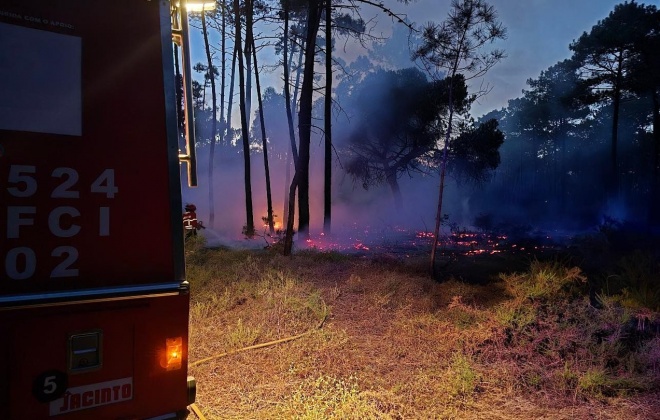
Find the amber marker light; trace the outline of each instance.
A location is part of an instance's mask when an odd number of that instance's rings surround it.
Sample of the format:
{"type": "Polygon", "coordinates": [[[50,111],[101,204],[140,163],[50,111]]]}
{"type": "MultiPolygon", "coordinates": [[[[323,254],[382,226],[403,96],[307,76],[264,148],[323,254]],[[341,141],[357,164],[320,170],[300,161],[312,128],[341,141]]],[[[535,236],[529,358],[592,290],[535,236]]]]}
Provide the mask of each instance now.
{"type": "Polygon", "coordinates": [[[166,338],[166,365],[165,367],[167,371],[181,369],[182,365],[183,352],[182,337],[177,337],[173,338],[166,338]]]}

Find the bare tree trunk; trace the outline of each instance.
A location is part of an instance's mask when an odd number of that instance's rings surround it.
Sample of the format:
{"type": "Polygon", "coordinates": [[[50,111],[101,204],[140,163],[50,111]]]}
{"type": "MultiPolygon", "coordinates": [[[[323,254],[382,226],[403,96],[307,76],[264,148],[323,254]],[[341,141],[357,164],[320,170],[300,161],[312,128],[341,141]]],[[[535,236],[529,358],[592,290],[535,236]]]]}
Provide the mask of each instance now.
{"type": "Polygon", "coordinates": [[[394,202],[398,218],[403,215],[403,201],[399,184],[397,178],[396,168],[391,167],[387,162],[383,162],[383,171],[385,175],[386,181],[392,193],[392,197],[394,202]]]}
{"type": "MultiPolygon", "coordinates": [[[[288,122],[289,126],[289,136],[291,140],[291,152],[287,157],[286,180],[286,185],[289,185],[291,181],[291,164],[293,161],[294,169],[298,159],[298,148],[296,145],[296,140],[295,127],[297,122],[296,113],[297,113],[298,93],[300,86],[300,77],[302,73],[302,67],[303,47],[305,43],[303,41],[298,56],[298,67],[296,70],[296,80],[293,86],[293,98],[291,98],[290,87],[287,93],[287,105],[289,108],[288,122]]],[[[287,204],[289,201],[288,187],[285,187],[285,197],[284,195],[286,214],[288,214],[289,210],[289,205],[287,204]]],[[[289,65],[293,60],[293,51],[291,51],[291,58],[289,61],[289,65]]],[[[287,70],[291,70],[290,64],[287,70]]]]}
{"type": "Polygon", "coordinates": [[[231,143],[231,138],[227,138],[231,135],[231,123],[233,102],[234,92],[234,86],[236,65],[237,57],[239,53],[239,50],[235,43],[234,47],[231,72],[230,79],[229,102],[228,101],[227,119],[226,124],[225,143],[231,143]]]}
{"type": "MultiPolygon", "coordinates": [[[[292,107],[289,84],[290,78],[289,72],[290,66],[286,60],[292,61],[288,57],[289,35],[289,1],[285,0],[284,5],[284,24],[283,47],[283,55],[284,89],[285,104],[291,149],[291,153],[287,153],[284,201],[283,221],[288,225],[289,211],[289,206],[290,194],[287,192],[290,184],[290,172],[291,160],[296,161],[298,157],[292,111],[292,107]]],[[[295,200],[295,192],[293,196],[295,200]]]]}
{"type": "MultiPolygon", "coordinates": [[[[289,215],[289,188],[291,181],[291,175],[292,153],[287,151],[286,156],[285,171],[284,196],[283,221],[284,224],[287,224],[289,215]]],[[[295,200],[295,194],[294,197],[295,200]]]]}
{"type": "Polygon", "coordinates": [[[650,203],[648,221],[650,226],[655,227],[660,226],[660,96],[655,89],[652,93],[653,115],[653,121],[652,125],[653,129],[654,149],[653,157],[652,161],[653,165],[653,169],[651,173],[651,178],[650,203]]]}
{"type": "Polygon", "coordinates": [[[296,190],[298,186],[298,171],[294,175],[292,182],[289,188],[289,209],[288,207],[289,215],[287,221],[285,234],[284,247],[283,254],[286,256],[291,255],[292,251],[293,243],[293,229],[294,225],[295,205],[295,196],[296,190]]]}
{"type": "MultiPolygon", "coordinates": [[[[290,177],[291,161],[296,165],[298,158],[298,151],[296,145],[295,130],[297,101],[302,71],[302,62],[304,50],[304,41],[301,41],[301,46],[299,47],[298,64],[296,72],[296,80],[294,84],[294,91],[293,98],[291,98],[289,82],[290,82],[290,71],[293,60],[294,53],[295,48],[291,50],[289,57],[289,65],[284,67],[288,75],[286,78],[286,84],[285,97],[287,109],[287,114],[291,144],[292,148],[292,153],[287,156],[286,178],[285,187],[285,215],[288,215],[288,211],[289,207],[288,202],[289,198],[288,187],[291,181],[290,177]]],[[[286,216],[284,220],[289,220],[286,216]]]]}
{"type": "Polygon", "coordinates": [[[204,83],[202,93],[201,107],[200,107],[202,110],[205,109],[206,101],[206,91],[208,86],[208,82],[206,74],[204,78],[204,83]]]}
{"type": "Polygon", "coordinates": [[[566,138],[565,131],[562,126],[562,128],[560,136],[561,160],[559,178],[560,176],[560,192],[559,190],[560,201],[559,205],[560,209],[560,214],[562,219],[566,216],[567,204],[567,194],[568,188],[567,184],[566,155],[566,138]]]}
{"type": "Polygon", "coordinates": [[[299,158],[296,167],[296,174],[298,181],[298,230],[304,239],[309,239],[310,210],[309,205],[309,168],[311,137],[312,117],[313,85],[316,43],[320,20],[319,0],[309,0],[308,5],[308,20],[305,50],[305,60],[301,93],[299,119],[299,158]]]}
{"type": "Polygon", "coordinates": [[[246,220],[245,233],[248,237],[254,235],[254,222],[252,198],[251,183],[251,177],[250,154],[248,125],[246,112],[245,95],[245,77],[244,73],[245,69],[242,54],[240,53],[241,49],[241,22],[239,10],[239,0],[234,0],[235,22],[236,29],[235,38],[236,48],[239,52],[238,54],[239,72],[239,103],[244,159],[244,176],[245,190],[246,220]]]}
{"type": "MultiPolygon", "coordinates": [[[[296,78],[294,84],[294,88],[293,97],[291,98],[289,93],[288,93],[290,100],[287,101],[290,108],[290,115],[291,119],[289,122],[290,132],[290,136],[292,143],[292,153],[293,157],[288,161],[286,185],[289,185],[290,181],[290,170],[291,160],[293,161],[294,169],[298,161],[298,151],[296,146],[295,127],[298,121],[297,114],[298,111],[297,106],[300,88],[300,83],[302,75],[305,40],[301,38],[301,44],[299,47],[299,51],[296,72],[296,78]]],[[[292,50],[290,62],[291,63],[293,59],[293,52],[292,50]]],[[[285,197],[286,200],[290,199],[288,194],[285,197]]],[[[289,206],[284,207],[288,210],[289,206]]],[[[291,66],[287,69],[290,70],[291,66]]],[[[305,23],[305,29],[306,27],[306,21],[305,23]]]]}
{"type": "MultiPolygon", "coordinates": [[[[301,45],[299,49],[298,64],[296,71],[296,79],[294,85],[294,89],[293,96],[291,99],[291,105],[292,109],[296,110],[297,106],[300,88],[301,83],[300,83],[304,68],[303,64],[303,60],[305,51],[305,40],[302,40],[301,45]]],[[[294,111],[294,121],[297,122],[295,117],[296,113],[294,111]]]]}
{"type": "Polygon", "coordinates": [[[620,65],[617,74],[617,82],[614,87],[613,98],[613,110],[611,134],[611,165],[610,182],[608,194],[610,198],[619,198],[619,184],[618,161],[618,132],[620,108],[621,96],[621,92],[622,66],[620,65]]]}
{"type": "MultiPolygon", "coordinates": [[[[266,186],[267,204],[267,221],[270,233],[274,234],[274,218],[272,201],[271,186],[268,155],[268,145],[266,135],[263,107],[257,61],[256,50],[256,46],[252,45],[252,50],[255,72],[254,70],[259,108],[259,114],[261,126],[262,143],[263,151],[266,186]]],[[[254,43],[254,38],[252,38],[252,42],[254,43]]]]}
{"type": "Polygon", "coordinates": [[[221,33],[222,31],[221,40],[221,91],[220,95],[221,97],[220,104],[221,102],[220,108],[221,112],[220,116],[220,120],[223,125],[222,127],[223,131],[221,138],[224,142],[225,136],[225,129],[229,123],[225,119],[225,110],[224,105],[225,101],[226,69],[226,51],[225,53],[226,45],[226,8],[223,0],[222,8],[221,33]]]}
{"type": "Polygon", "coordinates": [[[442,216],[443,196],[445,183],[446,169],[448,157],[448,152],[451,135],[453,119],[453,92],[454,74],[452,74],[449,85],[449,90],[448,94],[449,100],[449,115],[442,160],[441,165],[438,204],[436,214],[435,226],[433,234],[433,241],[430,262],[430,272],[432,277],[435,278],[436,271],[435,270],[436,254],[442,216]]]}
{"type": "Polygon", "coordinates": [[[331,17],[332,9],[331,0],[325,0],[326,32],[325,30],[326,42],[326,76],[324,122],[325,140],[324,149],[324,217],[323,230],[325,234],[331,234],[331,218],[332,176],[332,80],[333,76],[332,71],[332,46],[331,17]]]}
{"type": "Polygon", "coordinates": [[[244,53],[245,55],[245,98],[246,116],[248,120],[248,133],[250,129],[249,123],[251,119],[251,106],[252,72],[252,54],[251,50],[254,44],[253,27],[253,0],[245,0],[246,18],[246,22],[245,29],[246,33],[244,53]]]}
{"type": "MultiPolygon", "coordinates": [[[[295,126],[298,122],[296,117],[297,113],[299,93],[300,91],[301,79],[303,72],[304,64],[303,62],[306,44],[304,39],[301,39],[299,49],[296,72],[296,78],[294,83],[294,87],[293,96],[291,99],[291,106],[293,118],[293,125],[295,126]]],[[[305,20],[305,31],[307,27],[307,22],[305,20]]],[[[291,67],[289,65],[289,70],[291,67]]]]}
{"type": "Polygon", "coordinates": [[[212,127],[209,157],[208,180],[209,218],[209,225],[212,229],[214,226],[214,191],[213,180],[214,158],[217,128],[217,107],[216,90],[212,59],[208,37],[208,36],[205,14],[204,11],[201,15],[201,21],[206,54],[208,65],[208,73],[211,86],[212,100],[212,127]]]}

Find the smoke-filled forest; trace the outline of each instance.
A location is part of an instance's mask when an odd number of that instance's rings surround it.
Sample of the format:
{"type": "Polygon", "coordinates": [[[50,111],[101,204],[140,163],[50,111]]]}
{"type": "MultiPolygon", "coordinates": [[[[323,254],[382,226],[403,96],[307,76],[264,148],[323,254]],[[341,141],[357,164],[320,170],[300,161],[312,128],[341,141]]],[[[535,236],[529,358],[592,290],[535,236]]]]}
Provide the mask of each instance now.
{"type": "Polygon", "coordinates": [[[286,229],[290,188],[296,180],[292,227],[301,239],[332,233],[339,237],[357,225],[374,229],[400,228],[432,231],[438,215],[438,190],[442,172],[443,196],[439,231],[446,234],[453,228],[551,232],[565,234],[588,231],[605,222],[624,224],[635,230],[657,230],[660,218],[658,186],[660,164],[658,38],[659,19],[656,7],[634,2],[622,3],[567,46],[573,54],[528,80],[525,90],[505,107],[476,117],[471,106],[489,91],[478,79],[506,58],[506,29],[497,19],[496,9],[473,10],[475,19],[463,33],[466,43],[458,45],[462,28],[452,27],[451,16],[444,22],[419,24],[405,20],[405,4],[332,3],[329,9],[308,10],[306,3],[250,1],[238,4],[220,2],[215,12],[193,17],[193,25],[205,34],[207,61],[195,63],[193,88],[200,186],[184,191],[184,199],[196,203],[210,241],[242,238],[245,233],[262,233],[271,217],[276,229],[286,229]],[[374,34],[362,16],[366,7],[397,21],[389,38],[374,34]],[[364,45],[358,56],[347,57],[347,43],[364,45]]]}
{"type": "MultiPolygon", "coordinates": [[[[507,61],[520,56],[496,7],[484,0],[451,0],[444,14],[428,22],[412,22],[405,9],[414,7],[415,1],[218,0],[216,11],[190,15],[202,60],[193,63],[194,107],[199,186],[183,190],[184,203],[194,203],[205,228],[185,239],[187,279],[191,282],[190,371],[200,383],[197,404],[211,418],[392,419],[657,419],[660,383],[660,12],[656,6],[626,0],[577,32],[565,46],[566,56],[529,77],[521,91],[509,92],[504,105],[483,111],[489,95],[501,91],[502,74],[489,79],[507,61]],[[373,16],[392,24],[392,31],[382,31],[373,16]]],[[[183,115],[182,75],[177,71],[179,113],[183,115]]],[[[508,61],[507,72],[529,67],[527,62],[508,61]]],[[[174,58],[182,65],[179,47],[174,58]]]]}

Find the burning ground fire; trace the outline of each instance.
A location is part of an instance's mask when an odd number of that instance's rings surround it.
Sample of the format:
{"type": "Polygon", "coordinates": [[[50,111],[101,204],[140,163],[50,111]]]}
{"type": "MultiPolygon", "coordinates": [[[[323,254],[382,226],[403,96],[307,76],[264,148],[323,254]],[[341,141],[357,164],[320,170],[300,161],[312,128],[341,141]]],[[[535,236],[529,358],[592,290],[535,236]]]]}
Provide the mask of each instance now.
{"type": "MultiPolygon", "coordinates": [[[[304,242],[304,248],[339,252],[372,254],[386,253],[407,256],[416,255],[430,251],[433,239],[433,232],[427,231],[418,231],[395,227],[375,229],[354,227],[339,234],[314,236],[304,242]]],[[[504,252],[536,252],[540,250],[556,249],[556,245],[552,244],[552,238],[547,235],[540,239],[524,240],[524,243],[515,243],[508,235],[484,232],[462,231],[443,235],[439,238],[438,249],[441,254],[450,255],[492,255],[504,252]]]]}

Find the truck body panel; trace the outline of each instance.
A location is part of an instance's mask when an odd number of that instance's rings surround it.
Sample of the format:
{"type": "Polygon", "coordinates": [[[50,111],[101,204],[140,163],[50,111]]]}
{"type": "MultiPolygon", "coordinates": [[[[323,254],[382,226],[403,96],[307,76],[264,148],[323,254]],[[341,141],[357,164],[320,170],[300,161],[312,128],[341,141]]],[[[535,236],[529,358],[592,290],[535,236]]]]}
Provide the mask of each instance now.
{"type": "Polygon", "coordinates": [[[0,419],[145,419],[183,411],[189,403],[187,365],[189,295],[185,280],[181,215],[181,194],[170,1],[157,0],[4,0],[0,6],[0,247],[0,419]]]}

